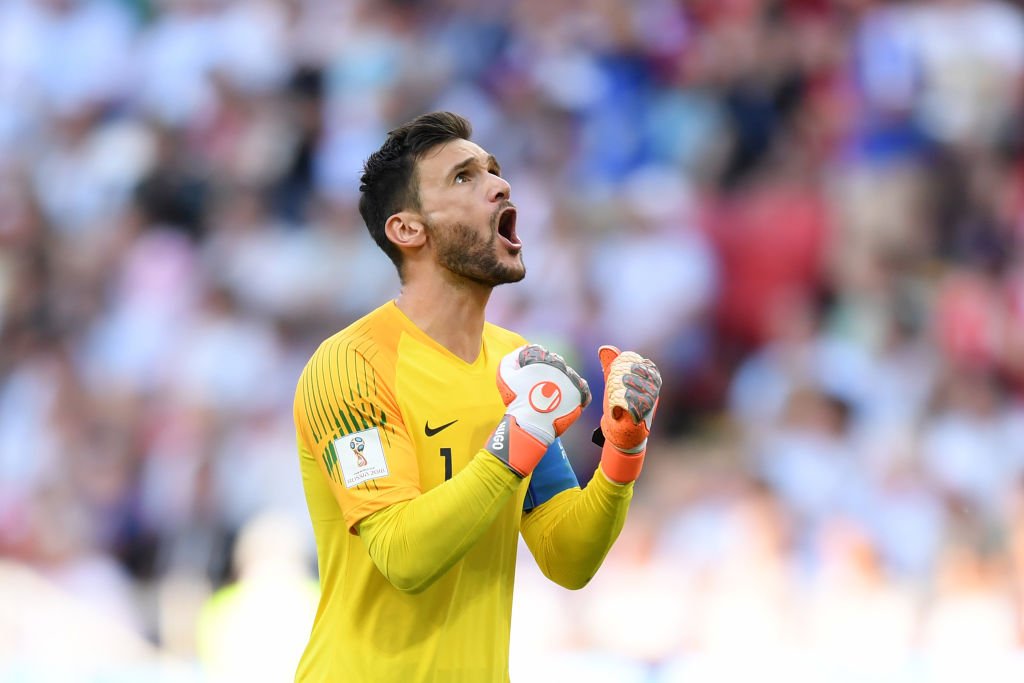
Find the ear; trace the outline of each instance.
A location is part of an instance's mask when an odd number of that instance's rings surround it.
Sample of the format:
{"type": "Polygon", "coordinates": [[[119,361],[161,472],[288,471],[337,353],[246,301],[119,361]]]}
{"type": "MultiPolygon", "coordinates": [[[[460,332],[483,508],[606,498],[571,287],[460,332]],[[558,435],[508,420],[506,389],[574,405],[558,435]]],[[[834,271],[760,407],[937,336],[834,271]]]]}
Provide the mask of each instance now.
{"type": "Polygon", "coordinates": [[[420,215],[409,211],[402,211],[390,216],[385,223],[385,234],[390,241],[400,248],[414,248],[422,246],[426,241],[426,227],[420,215]]]}

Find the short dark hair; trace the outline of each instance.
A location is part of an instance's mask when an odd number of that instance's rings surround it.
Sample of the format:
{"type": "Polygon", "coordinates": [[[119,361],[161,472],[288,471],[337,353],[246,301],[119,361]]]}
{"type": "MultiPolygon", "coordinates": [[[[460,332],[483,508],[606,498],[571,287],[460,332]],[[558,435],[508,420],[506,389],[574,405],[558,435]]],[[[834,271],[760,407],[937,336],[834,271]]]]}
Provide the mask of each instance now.
{"type": "Polygon", "coordinates": [[[392,261],[401,274],[402,257],[399,249],[386,237],[385,225],[388,218],[399,211],[419,206],[415,164],[428,151],[438,145],[457,139],[469,139],[472,129],[468,120],[451,112],[440,111],[422,115],[391,131],[382,146],[366,160],[360,182],[359,211],[373,239],[392,261]]]}

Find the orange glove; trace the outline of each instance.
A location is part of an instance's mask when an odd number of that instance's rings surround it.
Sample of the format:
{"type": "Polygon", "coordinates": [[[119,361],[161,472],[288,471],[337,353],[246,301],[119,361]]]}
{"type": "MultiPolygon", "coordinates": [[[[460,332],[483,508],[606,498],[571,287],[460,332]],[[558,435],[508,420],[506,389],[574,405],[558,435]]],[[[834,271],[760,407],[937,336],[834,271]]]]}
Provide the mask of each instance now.
{"type": "Polygon", "coordinates": [[[647,441],[656,409],[662,382],[659,371],[653,362],[633,352],[620,352],[615,346],[600,346],[599,357],[606,382],[600,430],[604,439],[602,444],[601,469],[608,478],[617,483],[627,483],[635,480],[641,471],[645,454],[647,441]]]}
{"type": "Polygon", "coordinates": [[[488,440],[485,449],[503,462],[521,478],[531,473],[554,440],[567,430],[591,401],[591,392],[586,382],[557,354],[534,344],[517,348],[505,356],[499,364],[496,382],[507,411],[488,440]]]}

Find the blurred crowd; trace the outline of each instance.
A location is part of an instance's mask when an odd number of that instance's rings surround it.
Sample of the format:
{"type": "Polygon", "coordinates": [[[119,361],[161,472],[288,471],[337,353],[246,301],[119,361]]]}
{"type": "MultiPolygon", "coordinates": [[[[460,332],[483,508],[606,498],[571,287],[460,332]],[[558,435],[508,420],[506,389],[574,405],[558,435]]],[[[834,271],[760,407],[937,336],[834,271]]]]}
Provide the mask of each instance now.
{"type": "MultiPolygon", "coordinates": [[[[356,210],[361,163],[391,128],[425,111],[448,108],[472,120],[475,140],[497,156],[513,189],[529,277],[493,293],[490,318],[562,353],[599,387],[598,344],[634,349],[658,361],[666,380],[651,451],[623,537],[590,587],[569,594],[541,581],[523,547],[513,627],[513,676],[523,680],[742,681],[771,669],[788,681],[1024,681],[1024,11],[1021,3],[998,0],[386,0],[5,0],[0,3],[0,605],[0,668],[2,680],[287,680],[305,641],[316,596],[313,548],[296,462],[291,404],[297,374],[319,341],[398,293],[395,269],[369,238],[356,210]]],[[[592,474],[597,455],[582,425],[568,446],[581,482],[592,474]]]]}

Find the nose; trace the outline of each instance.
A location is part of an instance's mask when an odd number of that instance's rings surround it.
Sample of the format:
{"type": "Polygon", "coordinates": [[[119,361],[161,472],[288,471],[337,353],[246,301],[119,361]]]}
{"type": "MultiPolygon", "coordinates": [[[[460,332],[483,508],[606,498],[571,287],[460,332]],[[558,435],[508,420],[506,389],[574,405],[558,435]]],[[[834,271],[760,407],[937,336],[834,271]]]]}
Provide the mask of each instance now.
{"type": "Polygon", "coordinates": [[[489,193],[489,197],[490,201],[504,201],[510,199],[511,189],[510,185],[503,177],[491,174],[492,182],[489,193]]]}

